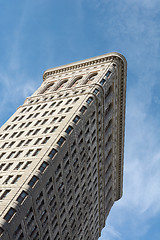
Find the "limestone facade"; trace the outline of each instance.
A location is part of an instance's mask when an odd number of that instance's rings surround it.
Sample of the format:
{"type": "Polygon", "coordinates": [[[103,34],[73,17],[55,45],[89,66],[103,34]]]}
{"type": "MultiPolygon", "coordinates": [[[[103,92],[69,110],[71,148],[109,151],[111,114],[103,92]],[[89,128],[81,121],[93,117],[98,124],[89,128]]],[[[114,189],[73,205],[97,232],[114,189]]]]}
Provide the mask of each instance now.
{"type": "Polygon", "coordinates": [[[27,98],[23,104],[0,129],[0,239],[5,240],[83,240],[98,240],[102,229],[105,225],[105,221],[114,202],[122,197],[123,179],[124,139],[125,117],[126,77],[126,59],[118,53],[112,53],[50,69],[44,72],[42,84],[32,96],[27,98]]]}

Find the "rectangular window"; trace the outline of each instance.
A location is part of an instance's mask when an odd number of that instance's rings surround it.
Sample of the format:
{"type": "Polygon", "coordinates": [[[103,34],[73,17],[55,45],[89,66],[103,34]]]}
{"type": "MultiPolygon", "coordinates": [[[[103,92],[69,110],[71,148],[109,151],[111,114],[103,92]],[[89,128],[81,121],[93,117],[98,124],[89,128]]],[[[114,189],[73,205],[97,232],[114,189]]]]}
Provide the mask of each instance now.
{"type": "Polygon", "coordinates": [[[91,97],[89,97],[86,102],[89,104],[93,101],[93,98],[91,97]]]}
{"type": "Polygon", "coordinates": [[[19,162],[14,169],[15,170],[17,170],[22,166],[23,162],[19,162]]]}
{"type": "Polygon", "coordinates": [[[31,161],[27,161],[27,163],[25,163],[24,167],[21,169],[26,169],[32,162],[31,161]]]}
{"type": "Polygon", "coordinates": [[[32,156],[37,156],[41,150],[42,149],[36,149],[36,150],[33,154],[32,156]]]}
{"type": "Polygon", "coordinates": [[[20,155],[23,151],[18,151],[14,157],[15,158],[19,157],[20,155]]]}
{"type": "Polygon", "coordinates": [[[51,158],[53,158],[57,152],[58,151],[53,148],[49,154],[48,156],[51,158]]]}
{"type": "Polygon", "coordinates": [[[47,115],[48,113],[48,111],[45,111],[42,116],[43,117],[47,115]]]}
{"type": "Polygon", "coordinates": [[[49,163],[43,162],[39,169],[41,172],[45,172],[43,171],[47,168],[48,164],[49,163]]]}
{"type": "Polygon", "coordinates": [[[33,133],[33,135],[36,135],[40,130],[41,129],[36,129],[33,133]]]}
{"type": "Polygon", "coordinates": [[[103,84],[107,81],[104,79],[103,78],[100,82],[101,85],[105,85],[103,84]]]}
{"type": "Polygon", "coordinates": [[[9,222],[16,212],[16,210],[12,208],[10,208],[10,209],[6,215],[5,214],[4,219],[8,222],[9,222]]]}
{"type": "Polygon", "coordinates": [[[34,145],[40,144],[39,143],[42,139],[43,138],[39,138],[35,141],[34,145]]]}
{"type": "Polygon", "coordinates": [[[24,190],[19,196],[17,199],[17,201],[21,204],[27,196],[28,194],[28,192],[27,194],[24,190]]]}
{"type": "Polygon", "coordinates": [[[66,138],[62,137],[58,140],[57,144],[60,146],[62,146],[63,142],[64,144],[65,139],[66,138]]]}
{"type": "Polygon", "coordinates": [[[30,126],[32,122],[28,122],[25,127],[25,128],[29,126],[29,124],[30,126]]]}
{"type": "Polygon", "coordinates": [[[3,171],[5,171],[9,169],[13,164],[14,163],[8,163],[6,167],[5,167],[3,171]]]}
{"type": "Polygon", "coordinates": [[[5,190],[1,196],[0,195],[0,200],[2,200],[8,195],[11,190],[5,190]]]}
{"type": "Polygon", "coordinates": [[[50,132],[51,133],[53,133],[58,127],[59,126],[54,126],[50,132]]]}
{"type": "Polygon", "coordinates": [[[25,154],[25,158],[26,157],[30,156],[33,151],[31,148],[30,150],[27,150],[29,151],[25,154]]]}
{"type": "Polygon", "coordinates": [[[25,141],[26,140],[21,140],[17,146],[18,147],[20,147],[25,141]]]}
{"type": "Polygon", "coordinates": [[[94,89],[93,93],[96,94],[100,91],[98,89],[94,89]]]}
{"type": "Polygon", "coordinates": [[[80,118],[77,114],[73,120],[74,123],[77,123],[79,120],[80,118]]]}
{"type": "Polygon", "coordinates": [[[108,78],[112,72],[109,70],[108,70],[105,76],[108,78]]]}
{"type": "Polygon", "coordinates": [[[33,176],[31,180],[29,181],[28,185],[32,188],[38,180],[38,177],[37,176],[33,176]]]}
{"type": "Polygon", "coordinates": [[[48,120],[49,119],[44,119],[41,124],[42,125],[44,125],[48,120]]]}
{"type": "Polygon", "coordinates": [[[50,138],[51,137],[46,137],[42,142],[42,144],[46,144],[50,138]]]}
{"type": "Polygon", "coordinates": [[[80,109],[80,112],[84,113],[85,112],[87,108],[85,106],[81,106],[83,107],[80,109]]]}
{"type": "Polygon", "coordinates": [[[5,181],[4,180],[3,184],[8,184],[11,180],[13,177],[13,175],[9,175],[5,181]]]}
{"type": "Polygon", "coordinates": [[[18,182],[18,181],[21,177],[21,175],[17,175],[12,182],[12,184],[14,184],[18,182]]]}
{"type": "Polygon", "coordinates": [[[15,153],[15,151],[12,151],[7,158],[8,159],[12,157],[13,157],[13,156],[15,153]]]}
{"type": "Polygon", "coordinates": [[[73,129],[73,127],[69,126],[68,127],[65,131],[68,135],[73,129]]]}

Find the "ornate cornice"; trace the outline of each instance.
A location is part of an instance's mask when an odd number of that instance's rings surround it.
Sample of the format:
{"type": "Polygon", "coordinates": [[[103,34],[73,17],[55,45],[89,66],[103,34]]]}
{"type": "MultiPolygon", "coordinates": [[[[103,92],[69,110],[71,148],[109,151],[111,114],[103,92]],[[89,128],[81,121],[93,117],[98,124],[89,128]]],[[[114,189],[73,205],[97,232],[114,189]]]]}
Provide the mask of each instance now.
{"type": "Polygon", "coordinates": [[[109,62],[107,61],[121,60],[126,66],[126,60],[123,55],[122,55],[118,53],[115,52],[111,53],[103,55],[96,57],[91,58],[84,60],[69,64],[63,65],[59,67],[52,68],[45,71],[43,75],[43,81],[45,81],[47,77],[50,77],[56,74],[67,73],[67,72],[75,70],[92,66],[99,64],[109,62]]]}

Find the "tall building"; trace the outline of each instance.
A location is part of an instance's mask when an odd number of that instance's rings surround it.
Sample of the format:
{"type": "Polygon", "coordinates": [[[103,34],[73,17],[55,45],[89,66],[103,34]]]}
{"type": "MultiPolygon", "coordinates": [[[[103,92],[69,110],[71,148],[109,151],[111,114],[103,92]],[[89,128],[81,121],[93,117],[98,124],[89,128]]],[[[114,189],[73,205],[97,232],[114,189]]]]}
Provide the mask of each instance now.
{"type": "Polygon", "coordinates": [[[105,225],[105,221],[114,202],[122,197],[124,141],[125,113],[126,78],[126,59],[118,53],[112,53],[50,69],[44,72],[42,84],[34,94],[26,99],[24,103],[1,128],[0,135],[0,240],[97,240],[101,233],[102,229],[105,225]]]}

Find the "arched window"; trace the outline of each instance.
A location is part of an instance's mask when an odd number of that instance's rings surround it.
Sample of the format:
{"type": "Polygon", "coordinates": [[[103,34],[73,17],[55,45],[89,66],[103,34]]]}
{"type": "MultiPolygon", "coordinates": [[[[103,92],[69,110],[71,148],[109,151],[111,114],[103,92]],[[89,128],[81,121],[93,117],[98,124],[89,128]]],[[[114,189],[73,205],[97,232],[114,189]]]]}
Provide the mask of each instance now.
{"type": "Polygon", "coordinates": [[[83,76],[78,76],[80,77],[76,77],[73,82],[71,86],[69,87],[75,87],[78,83],[80,79],[82,79],[83,76]]]}
{"type": "Polygon", "coordinates": [[[95,76],[99,73],[96,72],[94,73],[92,73],[88,78],[86,82],[87,84],[91,82],[95,79],[95,76]]]}
{"type": "Polygon", "coordinates": [[[54,82],[51,82],[53,83],[49,83],[47,86],[46,85],[44,89],[42,89],[41,94],[45,93],[45,94],[49,92],[51,88],[54,84],[54,82]]]}
{"type": "Polygon", "coordinates": [[[60,90],[68,80],[69,79],[65,79],[61,81],[55,90],[60,90]]]}

